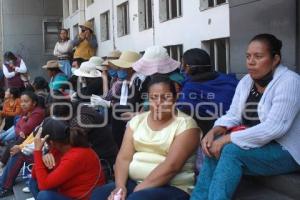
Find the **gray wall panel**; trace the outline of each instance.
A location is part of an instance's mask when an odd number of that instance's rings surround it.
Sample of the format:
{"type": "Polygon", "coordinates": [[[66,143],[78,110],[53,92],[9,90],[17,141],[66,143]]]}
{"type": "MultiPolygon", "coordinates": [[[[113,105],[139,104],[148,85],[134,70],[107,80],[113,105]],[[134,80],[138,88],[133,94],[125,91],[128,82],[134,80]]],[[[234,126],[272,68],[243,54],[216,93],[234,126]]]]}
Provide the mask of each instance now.
{"type": "Polygon", "coordinates": [[[45,74],[41,67],[48,60],[54,57],[53,56],[44,54],[43,47],[43,20],[50,18],[61,19],[63,14],[62,9],[63,8],[61,0],[3,0],[3,24],[4,30],[3,47],[3,51],[11,51],[16,52],[23,57],[25,62],[28,67],[33,78],[38,75],[45,74]]]}
{"type": "Polygon", "coordinates": [[[295,69],[296,63],[296,11],[295,7],[296,3],[295,0],[261,0],[257,1],[241,0],[229,1],[230,5],[230,29],[231,33],[230,40],[231,71],[238,73],[246,73],[245,60],[245,53],[249,40],[255,35],[261,33],[271,33],[275,35],[283,41],[283,48],[282,52],[283,56],[283,63],[291,67],[291,69],[295,69]]]}

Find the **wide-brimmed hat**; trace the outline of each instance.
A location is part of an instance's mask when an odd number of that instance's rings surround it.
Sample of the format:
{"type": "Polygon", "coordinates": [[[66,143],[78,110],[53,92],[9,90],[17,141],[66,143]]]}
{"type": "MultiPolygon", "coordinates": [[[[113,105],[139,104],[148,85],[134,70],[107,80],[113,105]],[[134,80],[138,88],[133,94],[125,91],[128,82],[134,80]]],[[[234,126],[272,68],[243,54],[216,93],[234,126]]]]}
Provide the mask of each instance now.
{"type": "Polygon", "coordinates": [[[132,66],[135,71],[142,74],[147,76],[152,75],[156,73],[159,73],[164,74],[169,73],[180,67],[180,62],[177,61],[169,57],[167,51],[164,47],[160,46],[154,46],[147,48],[142,58],[135,63],[132,66]]]}
{"type": "Polygon", "coordinates": [[[74,75],[82,77],[93,78],[101,77],[101,72],[97,70],[96,65],[88,61],[86,61],[81,64],[80,68],[79,68],[74,71],[74,75]]]}
{"type": "Polygon", "coordinates": [[[119,59],[114,60],[110,60],[109,63],[117,67],[124,68],[131,68],[133,64],[134,63],[140,59],[140,54],[135,52],[129,51],[124,51],[121,55],[119,59]]]}
{"type": "Polygon", "coordinates": [[[94,31],[93,28],[94,30],[93,25],[90,21],[87,21],[83,24],[78,26],[81,28],[84,28],[82,27],[90,29],[92,31],[94,31]]]}
{"type": "Polygon", "coordinates": [[[59,141],[68,139],[70,135],[68,125],[64,122],[60,120],[55,119],[51,117],[49,117],[45,119],[42,125],[42,131],[41,136],[42,138],[46,136],[46,135],[50,135],[48,139],[54,141],[59,141]]]}
{"type": "Polygon", "coordinates": [[[96,56],[94,56],[90,58],[89,61],[91,63],[95,64],[96,68],[96,69],[101,70],[106,70],[108,69],[104,66],[102,64],[104,60],[100,57],[96,56]]]}
{"type": "Polygon", "coordinates": [[[61,66],[57,60],[48,60],[46,65],[42,66],[43,69],[49,69],[60,68],[61,66]]]}
{"type": "Polygon", "coordinates": [[[106,60],[101,64],[104,66],[108,66],[109,64],[108,62],[111,60],[119,59],[119,58],[121,55],[121,51],[117,50],[115,50],[111,52],[107,55],[108,56],[102,57],[106,60]]]}

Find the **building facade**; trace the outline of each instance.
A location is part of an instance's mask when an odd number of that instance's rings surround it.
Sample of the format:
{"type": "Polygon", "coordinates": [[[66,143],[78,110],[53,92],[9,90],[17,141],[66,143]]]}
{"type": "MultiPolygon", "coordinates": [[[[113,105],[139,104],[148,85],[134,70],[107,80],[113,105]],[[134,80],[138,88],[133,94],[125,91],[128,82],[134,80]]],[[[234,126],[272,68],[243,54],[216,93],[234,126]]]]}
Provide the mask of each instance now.
{"type": "Polygon", "coordinates": [[[191,48],[204,48],[210,52],[212,56],[212,60],[216,65],[218,70],[225,72],[229,71],[229,39],[230,34],[229,29],[229,6],[227,0],[126,0],[64,0],[64,27],[70,30],[70,35],[73,39],[80,31],[78,27],[87,20],[93,21],[95,32],[97,37],[99,46],[97,55],[104,56],[114,49],[123,50],[131,50],[143,53],[147,47],[154,45],[161,45],[167,48],[172,57],[179,60],[184,51],[191,48]]]}
{"type": "Polygon", "coordinates": [[[247,73],[245,62],[245,52],[249,41],[254,35],[266,32],[274,34],[283,41],[283,63],[291,67],[290,68],[299,72],[300,58],[300,48],[299,23],[300,19],[299,0],[63,0],[64,12],[64,27],[69,29],[71,38],[73,38],[79,33],[79,25],[88,20],[93,21],[95,32],[99,45],[97,55],[104,56],[113,49],[126,50],[132,50],[143,53],[146,48],[152,45],[160,45],[165,46],[172,57],[179,60],[184,51],[191,48],[203,48],[209,52],[216,70],[223,72],[229,72],[236,73],[240,77],[247,73]]]}
{"type": "Polygon", "coordinates": [[[63,14],[62,7],[62,0],[1,0],[0,3],[1,22],[0,26],[1,34],[0,38],[1,44],[1,60],[4,52],[9,51],[15,52],[21,56],[25,62],[32,77],[46,73],[40,67],[46,63],[46,61],[53,58],[53,48],[58,39],[58,32],[62,25],[63,14]]]}

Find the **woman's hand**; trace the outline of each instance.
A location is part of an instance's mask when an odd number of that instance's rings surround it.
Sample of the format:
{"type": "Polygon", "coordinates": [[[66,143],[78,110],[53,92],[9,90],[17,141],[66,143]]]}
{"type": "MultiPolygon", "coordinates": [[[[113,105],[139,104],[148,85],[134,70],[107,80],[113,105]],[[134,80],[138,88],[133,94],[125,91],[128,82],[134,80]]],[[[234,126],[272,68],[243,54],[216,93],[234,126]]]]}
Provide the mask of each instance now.
{"type": "Polygon", "coordinates": [[[43,147],[45,142],[49,136],[50,135],[46,135],[43,139],[42,137],[41,139],[42,127],[40,127],[34,139],[34,143],[35,149],[34,147],[35,151],[39,151],[42,150],[43,147]]]}
{"type": "Polygon", "coordinates": [[[145,189],[150,187],[145,186],[147,185],[143,183],[145,182],[141,182],[141,183],[137,185],[134,189],[134,193],[135,192],[145,189]]]}
{"type": "Polygon", "coordinates": [[[214,141],[213,142],[211,148],[209,148],[209,150],[210,154],[214,156],[217,159],[219,159],[221,152],[225,144],[227,144],[231,142],[230,135],[231,134],[227,134],[227,135],[222,136],[214,141]]]}
{"type": "Polygon", "coordinates": [[[55,159],[52,153],[47,153],[49,154],[44,155],[42,159],[43,159],[43,162],[46,167],[50,170],[54,168],[55,166],[55,159]]]}
{"type": "Polygon", "coordinates": [[[201,143],[202,148],[205,154],[210,157],[212,156],[209,150],[210,146],[211,147],[215,137],[218,135],[225,134],[227,130],[225,127],[217,126],[210,130],[202,140],[201,143]]]}
{"type": "Polygon", "coordinates": [[[123,187],[117,187],[113,190],[108,198],[108,200],[114,200],[114,196],[120,192],[120,196],[121,196],[120,200],[125,200],[127,195],[127,191],[126,187],[122,186],[123,187]]]}
{"type": "Polygon", "coordinates": [[[20,132],[19,135],[21,138],[25,139],[26,137],[24,133],[25,132],[20,132]]]}
{"type": "Polygon", "coordinates": [[[10,153],[12,157],[13,156],[20,152],[21,152],[21,150],[19,146],[17,145],[15,145],[10,149],[10,153]]]}

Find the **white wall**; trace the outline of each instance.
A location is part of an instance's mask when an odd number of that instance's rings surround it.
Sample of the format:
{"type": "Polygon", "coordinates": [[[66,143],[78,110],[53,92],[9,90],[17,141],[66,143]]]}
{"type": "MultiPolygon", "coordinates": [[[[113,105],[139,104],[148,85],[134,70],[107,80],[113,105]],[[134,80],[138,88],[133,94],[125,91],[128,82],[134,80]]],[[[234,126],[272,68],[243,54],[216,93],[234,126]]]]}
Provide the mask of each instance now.
{"type": "Polygon", "coordinates": [[[73,26],[77,24],[83,24],[85,21],[85,13],[84,0],[79,0],[78,3],[79,1],[78,7],[79,9],[73,13],[72,12],[72,0],[69,0],[69,7],[70,5],[69,13],[70,13],[68,17],[64,19],[64,27],[68,29],[70,29],[70,36],[73,40],[73,34],[74,36],[73,30],[73,26]]]}
{"type": "Polygon", "coordinates": [[[119,37],[117,35],[117,6],[126,1],[127,0],[95,0],[93,4],[85,8],[85,11],[80,10],[65,19],[64,24],[66,28],[70,28],[72,37],[72,26],[83,20],[82,13],[85,17],[85,21],[94,18],[95,20],[95,31],[99,44],[98,55],[103,56],[115,48],[121,50],[133,50],[139,52],[154,44],[165,46],[170,45],[183,44],[184,50],[196,47],[201,47],[201,41],[226,37],[229,37],[229,7],[227,3],[219,6],[202,11],[200,11],[200,0],[182,0],[182,17],[166,21],[161,23],[159,19],[159,0],[153,0],[154,6],[154,28],[153,28],[139,32],[138,11],[138,0],[129,0],[130,35],[119,37]],[[110,40],[101,42],[100,33],[100,14],[110,10],[110,40]],[[114,15],[114,26],[112,23],[112,15],[114,15]],[[212,21],[209,25],[208,21],[212,21]],[[114,38],[113,35],[113,28],[114,30],[114,38]]]}

